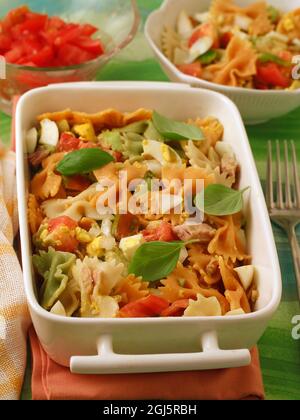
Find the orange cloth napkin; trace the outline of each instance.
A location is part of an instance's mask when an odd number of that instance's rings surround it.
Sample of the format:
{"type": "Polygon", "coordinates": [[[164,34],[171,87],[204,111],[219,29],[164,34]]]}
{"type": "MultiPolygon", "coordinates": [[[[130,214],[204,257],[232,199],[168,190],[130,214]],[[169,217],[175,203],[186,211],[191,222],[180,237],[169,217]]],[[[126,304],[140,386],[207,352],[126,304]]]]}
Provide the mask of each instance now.
{"type": "Polygon", "coordinates": [[[75,375],[70,373],[69,369],[58,365],[49,358],[42,348],[33,329],[30,330],[30,339],[33,358],[32,393],[33,400],[228,400],[251,399],[264,399],[264,389],[261,375],[258,352],[256,348],[252,351],[252,363],[249,367],[211,371],[201,371],[145,374],[115,375],[75,375]]]}

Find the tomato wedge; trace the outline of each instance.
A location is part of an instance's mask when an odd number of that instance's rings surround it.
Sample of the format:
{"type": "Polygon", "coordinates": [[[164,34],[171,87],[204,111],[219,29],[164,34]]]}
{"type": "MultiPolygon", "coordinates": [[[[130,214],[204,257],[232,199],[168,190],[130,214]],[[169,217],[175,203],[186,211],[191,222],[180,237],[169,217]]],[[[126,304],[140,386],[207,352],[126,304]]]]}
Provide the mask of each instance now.
{"type": "Polygon", "coordinates": [[[122,318],[134,318],[151,317],[155,317],[160,316],[161,313],[169,307],[169,303],[164,299],[153,295],[149,295],[149,296],[128,304],[122,308],[119,312],[119,316],[122,318]]]}
{"type": "Polygon", "coordinates": [[[51,238],[53,242],[53,246],[57,251],[66,252],[74,252],[77,250],[79,243],[75,236],[75,228],[79,225],[74,220],[66,216],[62,216],[54,219],[51,219],[48,223],[48,231],[52,234],[51,238]]]}
{"type": "Polygon", "coordinates": [[[101,55],[104,53],[104,49],[100,41],[101,40],[95,40],[88,37],[79,37],[79,38],[73,41],[73,44],[90,53],[97,55],[101,55]]]}
{"type": "Polygon", "coordinates": [[[160,315],[162,317],[181,317],[183,314],[185,310],[189,305],[189,299],[183,299],[175,302],[169,307],[164,310],[160,315]]]}
{"type": "Polygon", "coordinates": [[[130,213],[127,214],[123,214],[118,216],[118,221],[116,231],[116,237],[119,241],[123,238],[137,234],[139,229],[139,225],[138,218],[130,213]]]}
{"type": "Polygon", "coordinates": [[[66,189],[72,191],[77,192],[79,193],[84,191],[88,188],[90,187],[91,183],[87,178],[81,175],[74,175],[76,176],[69,177],[65,177],[64,180],[64,185],[66,189]]]}
{"type": "Polygon", "coordinates": [[[202,67],[200,62],[198,60],[197,62],[189,64],[185,64],[179,65],[177,66],[180,71],[187,75],[200,78],[202,74],[202,67]]]}
{"type": "Polygon", "coordinates": [[[142,232],[145,240],[147,242],[161,241],[164,242],[170,242],[178,240],[178,238],[175,234],[172,229],[172,226],[167,222],[163,222],[155,229],[147,229],[142,232]]]}
{"type": "Polygon", "coordinates": [[[48,224],[48,228],[49,232],[52,232],[60,226],[66,226],[71,229],[75,229],[78,225],[76,221],[67,216],[60,216],[60,217],[49,220],[48,224]]]}
{"type": "Polygon", "coordinates": [[[257,63],[257,74],[256,78],[259,85],[260,84],[267,85],[271,87],[279,87],[286,88],[290,86],[290,79],[284,74],[279,65],[273,62],[269,62],[264,64],[257,63]]]}
{"type": "Polygon", "coordinates": [[[80,145],[80,140],[76,138],[76,137],[69,133],[62,133],[60,137],[59,143],[57,147],[59,153],[60,152],[70,152],[78,149],[80,145]]]}

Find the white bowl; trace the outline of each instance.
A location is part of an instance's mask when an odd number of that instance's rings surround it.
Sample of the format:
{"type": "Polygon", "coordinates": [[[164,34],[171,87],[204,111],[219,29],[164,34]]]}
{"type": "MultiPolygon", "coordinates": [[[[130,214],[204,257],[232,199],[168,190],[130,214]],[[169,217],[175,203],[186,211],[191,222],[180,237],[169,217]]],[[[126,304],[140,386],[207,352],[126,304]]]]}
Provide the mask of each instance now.
{"type": "MultiPolygon", "coordinates": [[[[156,10],[148,17],[145,28],[145,35],[150,45],[161,65],[171,81],[179,83],[185,83],[195,87],[200,87],[216,91],[224,94],[234,101],[238,107],[246,124],[257,124],[285,114],[300,106],[300,90],[296,91],[264,91],[220,85],[187,75],[178,70],[176,66],[164,55],[161,49],[161,35],[164,27],[168,25],[174,27],[178,16],[181,10],[185,9],[191,15],[197,12],[204,12],[208,10],[212,0],[171,0],[165,0],[160,9],[156,10]]],[[[300,0],[290,0],[284,2],[280,0],[267,0],[269,4],[274,6],[286,12],[300,7],[300,0]]],[[[234,0],[239,5],[247,5],[254,2],[254,0],[234,0]]]]}
{"type": "Polygon", "coordinates": [[[168,371],[199,370],[243,366],[250,363],[250,349],[258,342],[279,304],[281,295],[281,280],[279,264],[268,214],[252,154],[240,115],[234,104],[224,96],[208,90],[195,89],[182,85],[158,83],[96,83],[85,83],[56,85],[31,91],[24,95],[18,103],[16,115],[17,175],[20,229],[25,287],[33,323],[43,347],[52,359],[63,366],[70,366],[73,373],[126,373],[168,371]],[[113,107],[125,111],[133,111],[141,107],[157,110],[171,117],[179,119],[202,117],[212,115],[220,119],[225,129],[224,141],[231,144],[241,164],[241,188],[251,185],[251,193],[246,197],[247,239],[250,253],[257,270],[259,297],[254,313],[233,317],[220,317],[125,319],[88,319],[59,317],[45,311],[38,303],[31,259],[32,252],[27,216],[28,170],[24,139],[26,131],[34,124],[37,114],[70,108],[88,112],[94,112],[113,107]]]}

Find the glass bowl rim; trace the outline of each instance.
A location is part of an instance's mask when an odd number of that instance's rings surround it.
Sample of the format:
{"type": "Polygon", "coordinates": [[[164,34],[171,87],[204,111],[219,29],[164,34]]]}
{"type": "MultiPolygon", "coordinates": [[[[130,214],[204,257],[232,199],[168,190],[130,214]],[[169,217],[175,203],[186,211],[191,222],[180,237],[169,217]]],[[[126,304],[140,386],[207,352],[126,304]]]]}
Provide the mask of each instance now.
{"type": "Polygon", "coordinates": [[[133,39],[137,33],[139,28],[140,22],[140,15],[136,0],[130,0],[131,5],[131,9],[133,12],[134,17],[133,24],[126,38],[119,44],[114,47],[111,51],[96,58],[82,63],[70,66],[43,67],[38,67],[22,65],[11,63],[6,62],[6,68],[16,70],[29,71],[38,73],[45,72],[52,73],[66,71],[82,69],[91,65],[95,65],[102,61],[108,61],[115,55],[120,51],[126,47],[133,39]]]}

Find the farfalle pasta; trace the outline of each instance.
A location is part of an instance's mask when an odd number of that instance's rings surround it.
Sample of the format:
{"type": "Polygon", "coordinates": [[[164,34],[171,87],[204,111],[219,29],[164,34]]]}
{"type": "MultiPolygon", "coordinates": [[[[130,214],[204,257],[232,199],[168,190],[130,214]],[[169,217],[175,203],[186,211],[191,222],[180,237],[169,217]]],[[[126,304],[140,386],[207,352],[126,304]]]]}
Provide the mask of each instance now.
{"type": "Polygon", "coordinates": [[[293,79],[294,57],[300,55],[300,9],[285,13],[268,4],[267,1],[258,1],[244,7],[237,6],[233,0],[212,0],[210,8],[207,12],[190,15],[183,9],[178,16],[175,27],[165,27],[161,37],[162,50],[168,59],[172,61],[180,71],[188,75],[200,78],[214,83],[228,86],[264,90],[284,89],[295,90],[300,88],[299,81],[293,79]]]}
{"type": "Polygon", "coordinates": [[[28,202],[28,217],[34,251],[33,261],[41,307],[57,316],[95,318],[226,316],[245,314],[253,310],[258,297],[254,267],[252,278],[244,282],[242,266],[251,264],[242,218],[242,209],[233,209],[218,216],[205,207],[205,193],[213,186],[232,194],[239,194],[239,164],[231,147],[223,141],[223,125],[214,117],[189,119],[185,122],[174,121],[151,110],[142,109],[129,113],[108,109],[95,114],[85,114],[69,110],[41,115],[26,138],[27,145],[33,152],[28,157],[31,170],[31,178],[28,202]],[[198,204],[198,198],[204,193],[204,210],[198,204]]]}

